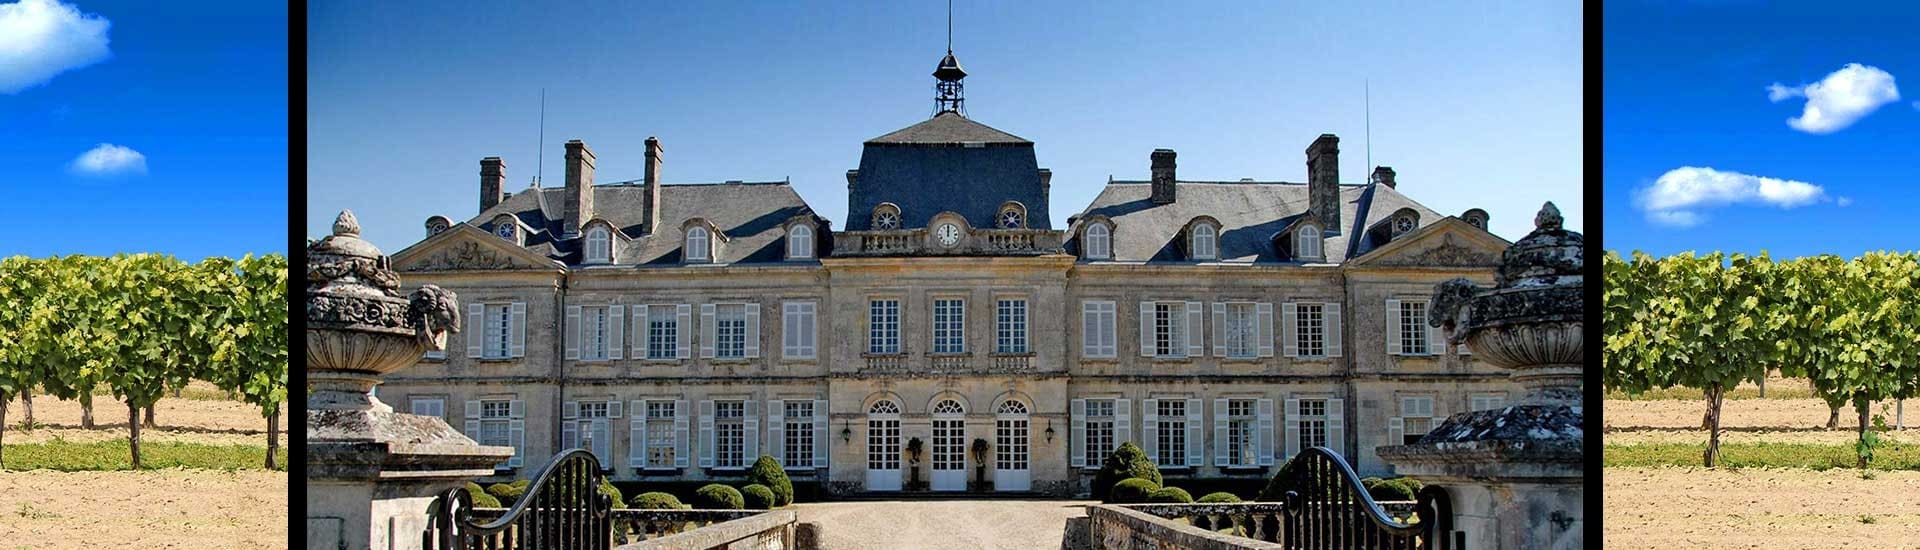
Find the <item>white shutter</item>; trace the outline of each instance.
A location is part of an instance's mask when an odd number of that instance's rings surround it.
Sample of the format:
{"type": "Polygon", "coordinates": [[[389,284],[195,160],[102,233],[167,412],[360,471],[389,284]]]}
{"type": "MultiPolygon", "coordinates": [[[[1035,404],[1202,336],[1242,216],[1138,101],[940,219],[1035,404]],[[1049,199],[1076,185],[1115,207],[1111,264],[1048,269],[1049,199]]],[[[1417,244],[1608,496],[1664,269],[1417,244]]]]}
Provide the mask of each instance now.
{"type": "Polygon", "coordinates": [[[1386,317],[1387,323],[1384,332],[1388,355],[1403,355],[1400,329],[1401,325],[1400,299],[1386,299],[1386,305],[1387,313],[1386,317]]]}
{"type": "Polygon", "coordinates": [[[509,348],[509,355],[513,357],[524,357],[527,327],[527,308],[525,302],[513,302],[510,306],[510,320],[511,340],[509,348]]]}
{"type": "Polygon", "coordinates": [[[631,340],[633,348],[632,359],[645,359],[650,357],[648,349],[649,343],[648,331],[650,326],[649,313],[650,305],[633,305],[630,310],[632,317],[629,330],[633,332],[631,340]]]}
{"type": "Polygon", "coordinates": [[[465,401],[464,409],[464,434],[471,439],[477,439],[479,435],[479,429],[480,423],[478,420],[481,408],[480,401],[474,400],[465,401]]]}
{"type": "Polygon", "coordinates": [[[786,458],[784,452],[784,435],[785,431],[784,412],[784,402],[780,400],[769,400],[767,406],[767,449],[766,454],[772,456],[785,467],[794,466],[786,463],[786,458]]]}
{"type": "Polygon", "coordinates": [[[524,463],[525,447],[524,441],[525,437],[525,427],[524,420],[514,419],[509,421],[509,443],[514,448],[515,452],[508,462],[508,467],[519,467],[524,463]]]}
{"type": "Polygon", "coordinates": [[[814,447],[813,468],[823,469],[828,466],[829,449],[830,441],[828,437],[830,418],[827,400],[814,400],[813,413],[814,447]]]}
{"type": "Polygon", "coordinates": [[[479,418],[481,411],[481,401],[475,400],[467,400],[464,405],[465,413],[464,418],[471,420],[479,418]]]}
{"type": "MultiPolygon", "coordinates": [[[[1428,336],[1428,353],[1432,355],[1444,355],[1446,344],[1442,336],[1442,328],[1433,326],[1424,319],[1415,321],[1426,327],[1428,336]]],[[[1427,311],[1431,311],[1431,302],[1429,299],[1427,311]]]]}
{"type": "Polygon", "coordinates": [[[1290,302],[1282,303],[1281,314],[1282,338],[1283,338],[1282,355],[1290,358],[1298,356],[1299,329],[1297,319],[1297,304],[1290,302]]]}
{"type": "Polygon", "coordinates": [[[1301,444],[1300,413],[1300,401],[1296,398],[1285,399],[1284,405],[1285,425],[1284,429],[1285,435],[1285,457],[1289,460],[1299,453],[1301,444]]]}
{"type": "Polygon", "coordinates": [[[1140,305],[1139,330],[1140,357],[1156,357],[1156,352],[1154,341],[1154,306],[1152,302],[1142,301],[1140,305]]]}
{"type": "Polygon", "coordinates": [[[1157,399],[1144,399],[1142,411],[1141,445],[1150,461],[1157,465],[1160,464],[1157,445],[1157,399]]]}
{"type": "Polygon", "coordinates": [[[1204,423],[1204,418],[1202,410],[1202,400],[1197,398],[1186,399],[1186,415],[1185,419],[1186,441],[1186,460],[1185,464],[1189,467],[1198,467],[1205,464],[1204,423]]]}
{"type": "Polygon", "coordinates": [[[1212,302],[1213,312],[1213,356],[1218,357],[1227,357],[1226,336],[1227,326],[1226,304],[1221,302],[1212,302]]]}
{"type": "Polygon", "coordinates": [[[568,401],[563,403],[561,439],[561,451],[580,447],[577,423],[578,402],[568,401]]]}
{"type": "Polygon", "coordinates": [[[1335,398],[1327,400],[1327,446],[1343,455],[1348,452],[1344,444],[1343,414],[1344,415],[1343,399],[1335,398]]]}
{"type": "Polygon", "coordinates": [[[1085,430],[1086,399],[1072,399],[1070,403],[1070,465],[1077,468],[1085,466],[1086,443],[1085,430]]]}
{"type": "Polygon", "coordinates": [[[1404,419],[1401,417],[1393,417],[1388,419],[1388,441],[1385,445],[1402,445],[1404,438],[1404,419]]]}
{"type": "MultiPolygon", "coordinates": [[[[1114,424],[1114,445],[1116,449],[1121,443],[1134,441],[1131,419],[1131,399],[1115,399],[1114,412],[1115,417],[1114,424]]],[[[1103,455],[1111,451],[1102,451],[1103,455]]]]}
{"type": "Polygon", "coordinates": [[[714,402],[710,400],[700,400],[698,418],[700,434],[700,468],[714,468],[715,458],[714,402]]]}
{"type": "Polygon", "coordinates": [[[701,304],[700,334],[701,358],[715,358],[717,336],[716,317],[716,304],[701,304]]]}
{"type": "Polygon", "coordinates": [[[1213,433],[1214,441],[1214,465],[1223,468],[1229,465],[1229,434],[1228,399],[1215,399],[1213,403],[1214,407],[1213,421],[1214,425],[1213,433]]]}
{"type": "Polygon", "coordinates": [[[608,403],[608,418],[621,418],[623,415],[623,403],[618,400],[610,400],[608,403]]]}
{"type": "Polygon", "coordinates": [[[524,401],[520,400],[511,400],[509,403],[509,417],[515,419],[524,419],[524,401]]]}
{"type": "Polygon", "coordinates": [[[676,336],[676,358],[681,359],[686,359],[690,357],[689,346],[691,326],[690,304],[680,304],[676,306],[675,330],[676,336]]]}
{"type": "Polygon", "coordinates": [[[1273,344],[1274,340],[1273,329],[1273,309],[1271,303],[1256,303],[1257,336],[1259,340],[1257,351],[1259,357],[1272,357],[1274,353],[1273,344]]]}
{"type": "Polygon", "coordinates": [[[1257,400],[1256,405],[1257,418],[1255,436],[1257,442],[1258,466],[1271,466],[1274,462],[1274,404],[1272,399],[1267,398],[1257,400]]]}
{"type": "Polygon", "coordinates": [[[1190,301],[1186,302],[1187,322],[1186,334],[1188,347],[1187,352],[1187,357],[1201,357],[1205,355],[1204,339],[1205,323],[1202,302],[1190,301]]]}
{"type": "Polygon", "coordinates": [[[647,433],[647,428],[645,402],[641,400],[633,400],[629,408],[633,413],[629,421],[629,467],[636,469],[644,468],[645,464],[647,433]]]}
{"type": "Polygon", "coordinates": [[[580,346],[580,329],[582,314],[582,306],[567,306],[565,310],[565,360],[577,360],[580,356],[579,350],[580,346]]]}
{"type": "Polygon", "coordinates": [[[607,319],[609,324],[607,331],[609,335],[608,349],[608,358],[614,360],[622,359],[624,344],[624,328],[625,306],[621,305],[610,305],[607,319]]]}
{"type": "Polygon", "coordinates": [[[610,420],[603,418],[591,420],[592,440],[591,450],[602,469],[611,466],[610,458],[610,420]]]}
{"type": "Polygon", "coordinates": [[[761,343],[760,338],[760,304],[754,303],[745,304],[745,345],[744,356],[750,358],[758,358],[760,354],[761,343]]]}
{"type": "Polygon", "coordinates": [[[1082,308],[1081,332],[1082,336],[1082,357],[1089,357],[1099,356],[1099,334],[1097,316],[1094,312],[1094,302],[1083,301],[1082,308]]]}
{"type": "Polygon", "coordinates": [[[482,357],[485,328],[485,304],[476,302],[469,304],[466,326],[467,334],[467,355],[470,359],[482,357]]]}
{"type": "Polygon", "coordinates": [[[575,401],[567,401],[563,403],[562,418],[566,420],[576,419],[578,416],[579,406],[579,402],[575,401]]]}
{"type": "Polygon", "coordinates": [[[743,448],[742,457],[743,465],[749,465],[760,457],[759,448],[760,435],[758,430],[759,420],[756,401],[748,400],[742,404],[743,410],[743,448]]]}
{"type": "Polygon", "coordinates": [[[791,358],[799,355],[797,303],[783,301],[781,313],[782,358],[791,358]]]}
{"type": "Polygon", "coordinates": [[[690,416],[691,412],[687,400],[676,400],[674,412],[675,446],[675,468],[687,468],[690,463],[690,416]]]}
{"type": "Polygon", "coordinates": [[[1324,303],[1323,308],[1323,314],[1324,340],[1328,357],[1342,357],[1342,307],[1340,303],[1324,303]]]}

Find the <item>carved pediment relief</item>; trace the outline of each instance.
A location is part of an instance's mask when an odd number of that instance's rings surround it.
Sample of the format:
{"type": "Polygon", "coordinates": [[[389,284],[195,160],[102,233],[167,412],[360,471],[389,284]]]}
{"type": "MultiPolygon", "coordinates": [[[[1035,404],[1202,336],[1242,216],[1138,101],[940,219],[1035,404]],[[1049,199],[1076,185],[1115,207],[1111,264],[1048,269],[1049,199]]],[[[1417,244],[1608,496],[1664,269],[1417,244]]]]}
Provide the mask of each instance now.
{"type": "Polygon", "coordinates": [[[1495,267],[1499,265],[1499,252],[1464,243],[1452,233],[1443,233],[1437,243],[1427,247],[1403,250],[1382,259],[1376,265],[1395,266],[1446,266],[1495,267]]]}
{"type": "Polygon", "coordinates": [[[534,268],[532,264],[518,260],[507,254],[470,241],[454,244],[429,255],[423,259],[404,267],[405,271],[498,270],[534,268]]]}

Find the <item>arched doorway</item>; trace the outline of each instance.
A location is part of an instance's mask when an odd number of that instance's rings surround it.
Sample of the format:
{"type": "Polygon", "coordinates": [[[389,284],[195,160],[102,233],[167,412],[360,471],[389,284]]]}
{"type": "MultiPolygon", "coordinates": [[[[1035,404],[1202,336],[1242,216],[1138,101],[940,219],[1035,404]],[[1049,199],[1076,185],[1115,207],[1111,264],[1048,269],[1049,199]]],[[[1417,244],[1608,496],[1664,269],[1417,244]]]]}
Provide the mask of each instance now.
{"type": "Polygon", "coordinates": [[[1031,483],[1029,456],[1030,410],[1024,402],[1010,399],[1001,403],[996,410],[996,429],[994,486],[997,491],[1026,491],[1030,489],[1031,483]]]}
{"type": "Polygon", "coordinates": [[[897,491],[901,489],[901,466],[900,409],[897,403],[889,399],[883,399],[872,403],[868,412],[866,489],[870,491],[897,491]]]}
{"type": "Polygon", "coordinates": [[[935,491],[964,491],[966,487],[965,459],[967,447],[965,429],[964,406],[954,399],[943,399],[932,407],[933,427],[931,489],[935,491]]]}

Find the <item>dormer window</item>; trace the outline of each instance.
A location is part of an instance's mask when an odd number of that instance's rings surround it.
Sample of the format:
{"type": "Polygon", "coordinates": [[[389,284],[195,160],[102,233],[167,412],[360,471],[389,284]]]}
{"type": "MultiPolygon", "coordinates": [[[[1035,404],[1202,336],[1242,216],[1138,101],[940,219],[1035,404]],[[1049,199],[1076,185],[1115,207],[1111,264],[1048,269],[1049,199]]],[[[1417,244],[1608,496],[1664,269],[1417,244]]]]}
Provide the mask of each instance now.
{"type": "Polygon", "coordinates": [[[873,230],[895,230],[901,228],[901,219],[898,207],[890,203],[884,203],[875,208],[871,224],[873,230]]]}
{"type": "Polygon", "coordinates": [[[588,230],[586,237],[585,256],[585,263],[609,263],[611,258],[611,233],[605,226],[596,226],[588,230]]]}
{"type": "Polygon", "coordinates": [[[789,230],[787,241],[787,259],[808,259],[813,257],[814,242],[812,229],[805,225],[795,225],[789,230]]]}
{"type": "Polygon", "coordinates": [[[520,239],[517,220],[512,216],[503,214],[495,218],[493,222],[493,231],[495,235],[501,238],[518,244],[520,239]]]}
{"type": "Polygon", "coordinates": [[[427,236],[431,237],[445,231],[450,228],[450,222],[447,218],[435,215],[429,218],[426,223],[427,236]]]}
{"type": "Polygon", "coordinates": [[[690,262],[696,261],[703,262],[710,261],[711,235],[705,227],[696,226],[689,228],[686,232],[685,259],[690,262]]]}
{"type": "Polygon", "coordinates": [[[1194,225],[1190,237],[1191,255],[1193,260],[1216,260],[1218,255],[1217,246],[1217,230],[1210,224],[1201,223],[1194,225]]]}
{"type": "Polygon", "coordinates": [[[1397,236],[1405,234],[1414,230],[1416,221],[1411,216],[1401,216],[1394,219],[1394,235],[1397,236]]]}
{"type": "Polygon", "coordinates": [[[1087,259],[1111,259],[1111,231],[1105,223],[1093,223],[1088,226],[1084,234],[1084,254],[1087,259]]]}
{"type": "Polygon", "coordinates": [[[1487,230],[1488,220],[1488,215],[1484,210],[1477,208],[1466,211],[1462,216],[1463,220],[1473,227],[1483,230],[1487,230]]]}
{"type": "Polygon", "coordinates": [[[1010,201],[1002,205],[996,220],[997,227],[1004,229],[1020,229],[1026,227],[1025,210],[1024,206],[1017,202],[1010,201]]]}
{"type": "Polygon", "coordinates": [[[1319,259],[1322,255],[1322,244],[1321,233],[1317,226],[1309,225],[1303,225],[1296,235],[1297,240],[1295,248],[1296,252],[1296,259],[1319,259]]]}

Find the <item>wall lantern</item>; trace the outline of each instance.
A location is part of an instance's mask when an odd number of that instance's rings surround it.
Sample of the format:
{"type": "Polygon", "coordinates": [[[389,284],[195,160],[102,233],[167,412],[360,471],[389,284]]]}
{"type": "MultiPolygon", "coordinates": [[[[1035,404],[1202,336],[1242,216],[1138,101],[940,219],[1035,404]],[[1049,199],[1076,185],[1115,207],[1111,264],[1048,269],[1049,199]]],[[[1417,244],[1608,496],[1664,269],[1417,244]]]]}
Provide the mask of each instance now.
{"type": "Polygon", "coordinates": [[[849,444],[852,433],[850,429],[850,420],[846,421],[843,421],[843,429],[841,433],[844,442],[849,444]]]}
{"type": "Polygon", "coordinates": [[[1050,419],[1049,418],[1046,430],[1044,432],[1047,441],[1050,445],[1053,440],[1055,435],[1055,431],[1053,427],[1050,419]]]}

